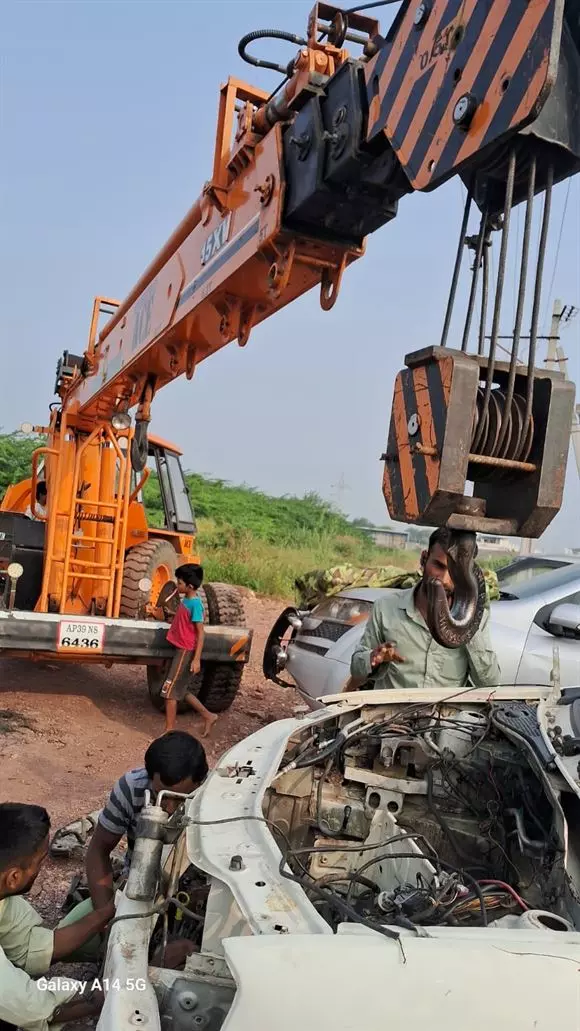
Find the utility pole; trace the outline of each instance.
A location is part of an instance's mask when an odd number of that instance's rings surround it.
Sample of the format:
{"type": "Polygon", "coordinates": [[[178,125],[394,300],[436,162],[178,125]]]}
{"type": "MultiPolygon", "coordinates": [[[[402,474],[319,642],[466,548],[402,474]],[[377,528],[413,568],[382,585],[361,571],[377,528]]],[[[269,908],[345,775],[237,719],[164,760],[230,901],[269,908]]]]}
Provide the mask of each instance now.
{"type": "Polygon", "coordinates": [[[343,511],[343,498],[346,491],[351,489],[345,480],[344,473],[341,473],[340,477],[337,483],[331,485],[332,495],[337,505],[341,512],[343,511]]]}
{"type": "MultiPolygon", "coordinates": [[[[560,300],[556,300],[554,304],[546,364],[548,368],[553,370],[557,368],[564,374],[565,378],[569,379],[567,372],[567,357],[563,349],[560,345],[560,325],[563,318],[567,323],[578,313],[578,309],[573,306],[564,306],[560,300]]],[[[571,438],[578,474],[580,478],[580,405],[576,404],[573,415],[571,431],[571,438]]]]}
{"type": "MultiPolygon", "coordinates": [[[[564,305],[561,300],[556,299],[553,306],[551,325],[548,341],[547,357],[545,363],[548,369],[554,371],[558,370],[563,373],[565,378],[569,379],[567,371],[567,357],[563,349],[560,345],[560,329],[562,321],[569,323],[573,317],[578,314],[579,309],[571,305],[564,305]]],[[[578,474],[580,478],[580,404],[576,404],[572,419],[571,438],[578,474]]],[[[529,539],[521,539],[520,555],[531,554],[533,542],[529,539]]]]}

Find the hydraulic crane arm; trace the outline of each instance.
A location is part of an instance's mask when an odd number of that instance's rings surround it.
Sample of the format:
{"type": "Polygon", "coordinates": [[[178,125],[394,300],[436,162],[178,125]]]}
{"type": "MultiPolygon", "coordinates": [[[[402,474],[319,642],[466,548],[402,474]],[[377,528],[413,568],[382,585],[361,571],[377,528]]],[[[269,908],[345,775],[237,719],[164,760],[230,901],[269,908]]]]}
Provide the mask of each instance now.
{"type": "MultiPolygon", "coordinates": [[[[392,518],[444,525],[472,536],[460,542],[464,573],[474,553],[477,528],[538,537],[560,506],[563,483],[561,434],[550,431],[554,384],[539,403],[534,370],[535,340],[522,395],[512,361],[503,384],[496,380],[505,370],[494,360],[511,208],[525,199],[530,219],[534,195],[545,190],[545,231],[552,186],[580,170],[580,0],[406,0],[385,37],[374,19],[320,2],[311,12],[306,39],[270,30],[250,34],[240,42],[240,54],[255,65],[246,48],[257,39],[280,35],[300,47],[280,87],[271,97],[232,78],[221,88],[213,173],[199,200],[98,336],[96,310],[88,346],[82,358],[66,354],[59,366],[56,386],[66,411],[83,425],[138,406],[132,453],[134,469],[144,465],[151,400],[161,387],[183,373],[191,379],[198,363],[234,339],[244,347],[254,326],[317,284],[326,311],[336,302],[344,269],[364,253],[364,237],[395,217],[399,199],[415,190],[431,191],[456,174],[468,186],[468,200],[442,344],[446,343],[472,198],[482,214],[462,360],[449,348],[420,356],[396,387],[384,487],[392,518]],[[483,266],[486,297],[485,255],[492,229],[503,228],[489,361],[480,349],[475,363],[466,353],[479,271],[483,266]],[[489,487],[479,508],[464,492],[466,478],[477,481],[507,475],[503,462],[534,485],[514,517],[489,487]],[[452,461],[463,484],[447,482],[445,473],[455,387],[463,376],[470,401],[468,431],[452,461]],[[488,445],[490,419],[497,422],[500,447],[488,445]],[[545,466],[548,439],[558,452],[550,471],[545,466]],[[346,41],[362,46],[362,55],[353,58],[344,47],[346,41]],[[430,416],[421,400],[421,383],[431,395],[430,416]],[[541,496],[546,477],[554,482],[550,500],[541,496]],[[443,424],[433,408],[433,390],[439,393],[443,424]],[[403,404],[412,379],[417,397],[403,404]],[[506,404],[496,412],[500,387],[506,404]],[[545,411],[546,422],[540,429],[539,406],[545,411]],[[486,369],[482,400],[477,391],[486,369]]],[[[462,643],[478,621],[471,603],[455,619],[456,643],[462,643]]],[[[473,578],[465,578],[464,600],[476,598],[473,578]]],[[[437,632],[452,645],[452,622],[437,632]]],[[[539,304],[541,267],[534,288],[534,311],[539,304]]]]}

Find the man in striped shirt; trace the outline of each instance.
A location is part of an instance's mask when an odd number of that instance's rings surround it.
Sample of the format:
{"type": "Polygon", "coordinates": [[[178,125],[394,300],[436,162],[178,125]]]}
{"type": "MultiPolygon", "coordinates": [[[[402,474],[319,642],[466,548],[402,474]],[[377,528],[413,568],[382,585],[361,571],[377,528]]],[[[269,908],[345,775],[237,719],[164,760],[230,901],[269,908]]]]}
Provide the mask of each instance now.
{"type": "MultiPolygon", "coordinates": [[[[123,837],[127,838],[125,873],[129,868],[134,845],[138,819],[145,802],[145,792],[150,790],[152,803],[163,788],[182,794],[191,794],[207,776],[208,768],[204,747],[191,735],[181,731],[172,731],[153,741],[146,751],[144,767],[128,771],[114,785],[107,802],[100,815],[87,852],[86,865],[87,881],[94,909],[102,908],[114,897],[113,874],[111,853],[123,837]]],[[[181,800],[166,797],[162,804],[166,812],[173,813],[181,800]]]]}

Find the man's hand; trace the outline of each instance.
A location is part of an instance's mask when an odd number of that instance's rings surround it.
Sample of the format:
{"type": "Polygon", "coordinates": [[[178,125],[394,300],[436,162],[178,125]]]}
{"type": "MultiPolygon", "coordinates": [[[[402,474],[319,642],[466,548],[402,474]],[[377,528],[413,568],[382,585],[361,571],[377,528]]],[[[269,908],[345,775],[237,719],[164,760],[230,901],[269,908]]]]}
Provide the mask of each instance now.
{"type": "Polygon", "coordinates": [[[384,663],[394,662],[401,663],[405,661],[396,650],[395,646],[390,643],[379,646],[372,651],[370,659],[372,669],[376,668],[380,665],[384,663]]]}
{"type": "Polygon", "coordinates": [[[98,1016],[101,1011],[104,1001],[104,995],[102,990],[96,989],[87,996],[79,994],[73,999],[57,1008],[50,1019],[48,1024],[59,1023],[67,1023],[88,1017],[98,1016]]]}
{"type": "Polygon", "coordinates": [[[113,919],[115,915],[116,909],[114,900],[111,900],[94,911],[100,915],[103,923],[103,928],[105,928],[113,919]]]}
{"type": "Polygon", "coordinates": [[[194,657],[191,663],[190,669],[192,674],[196,675],[200,673],[201,667],[201,661],[199,657],[194,657]]]}
{"type": "Polygon", "coordinates": [[[189,955],[198,950],[195,944],[187,939],[177,938],[169,941],[166,947],[164,958],[162,955],[162,945],[157,949],[152,959],[153,966],[163,962],[163,966],[169,969],[182,969],[189,955]]]}

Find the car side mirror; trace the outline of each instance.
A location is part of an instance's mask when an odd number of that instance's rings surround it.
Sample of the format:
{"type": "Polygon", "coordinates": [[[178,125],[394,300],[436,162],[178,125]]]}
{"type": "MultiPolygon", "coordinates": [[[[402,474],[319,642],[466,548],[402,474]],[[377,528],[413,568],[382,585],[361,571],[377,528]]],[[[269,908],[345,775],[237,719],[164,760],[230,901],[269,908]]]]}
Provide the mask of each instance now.
{"type": "Polygon", "coordinates": [[[580,637],[580,605],[569,603],[563,603],[556,606],[550,614],[546,629],[555,634],[565,636],[580,637]]]}

